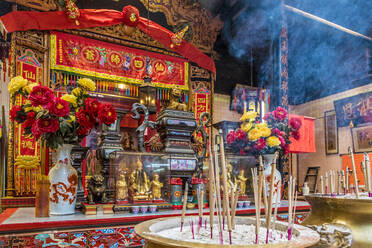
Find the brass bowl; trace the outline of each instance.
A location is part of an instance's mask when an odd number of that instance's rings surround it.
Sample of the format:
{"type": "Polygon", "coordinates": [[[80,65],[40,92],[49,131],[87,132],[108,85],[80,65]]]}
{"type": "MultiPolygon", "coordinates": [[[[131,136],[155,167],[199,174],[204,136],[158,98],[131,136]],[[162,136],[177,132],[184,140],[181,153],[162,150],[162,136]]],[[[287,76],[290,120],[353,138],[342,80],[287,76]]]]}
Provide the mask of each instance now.
{"type": "MultiPolygon", "coordinates": [[[[292,233],[296,236],[296,239],[289,241],[272,244],[246,245],[220,245],[186,241],[182,241],[170,238],[162,237],[151,233],[176,227],[180,227],[180,217],[171,217],[169,218],[163,218],[155,219],[143,222],[135,226],[135,233],[139,236],[146,240],[145,248],[174,248],[199,247],[204,248],[227,247],[231,248],[236,247],[238,248],[247,247],[308,247],[319,242],[319,236],[317,232],[303,226],[295,225],[292,233]]],[[[249,217],[235,217],[236,224],[254,224],[256,219],[249,217]]],[[[282,222],[277,222],[276,226],[278,230],[287,231],[287,224],[282,222]]],[[[261,224],[265,224],[263,220],[261,224]]]]}
{"type": "Polygon", "coordinates": [[[313,194],[305,196],[305,199],[311,204],[311,211],[308,217],[304,221],[301,225],[321,225],[325,223],[336,223],[345,225],[352,230],[353,243],[353,247],[372,247],[372,200],[368,199],[352,199],[332,197],[325,197],[313,194]]]}

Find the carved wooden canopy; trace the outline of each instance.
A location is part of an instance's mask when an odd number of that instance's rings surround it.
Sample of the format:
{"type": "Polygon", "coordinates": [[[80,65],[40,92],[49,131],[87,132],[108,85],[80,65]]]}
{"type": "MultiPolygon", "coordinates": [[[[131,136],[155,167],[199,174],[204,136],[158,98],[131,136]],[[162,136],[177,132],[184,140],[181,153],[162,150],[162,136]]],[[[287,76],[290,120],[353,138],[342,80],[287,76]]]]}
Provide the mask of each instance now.
{"type": "MultiPolygon", "coordinates": [[[[192,0],[164,0],[160,1],[150,1],[149,6],[151,12],[162,12],[166,16],[167,23],[174,29],[170,31],[176,32],[188,24],[189,28],[189,34],[187,40],[202,51],[206,53],[211,54],[218,34],[223,26],[223,24],[219,17],[220,16],[214,17],[205,9],[201,7],[199,3],[192,0]]],[[[7,0],[8,2],[12,2],[41,11],[52,11],[61,9],[61,7],[58,0],[7,0]]],[[[120,27],[103,27],[91,29],[89,30],[102,34],[119,38],[128,39],[128,35],[120,31],[120,27]]],[[[145,43],[148,36],[137,30],[133,34],[132,40],[136,42],[145,43]]],[[[164,48],[162,45],[152,40],[151,45],[157,47],[164,48]]],[[[147,0],[133,0],[136,1],[140,1],[147,9],[147,0]]]]}

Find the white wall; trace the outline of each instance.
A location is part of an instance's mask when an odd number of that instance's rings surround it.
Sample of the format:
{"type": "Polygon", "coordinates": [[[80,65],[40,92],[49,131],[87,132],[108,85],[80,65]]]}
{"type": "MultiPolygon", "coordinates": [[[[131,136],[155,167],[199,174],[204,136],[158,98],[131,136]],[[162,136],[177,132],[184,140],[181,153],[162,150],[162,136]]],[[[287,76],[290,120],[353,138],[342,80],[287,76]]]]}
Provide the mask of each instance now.
{"type": "MultiPolygon", "coordinates": [[[[300,105],[290,106],[290,113],[307,116],[315,118],[315,129],[316,149],[316,153],[299,154],[299,184],[302,185],[307,171],[307,167],[316,166],[320,166],[320,175],[331,169],[340,170],[342,167],[342,163],[340,155],[348,152],[347,150],[349,146],[352,146],[350,128],[346,127],[338,128],[339,150],[339,154],[326,155],[325,150],[324,118],[324,111],[334,110],[333,102],[336,100],[360,94],[365,92],[372,91],[372,84],[371,84],[336,94],[300,105]]],[[[293,162],[296,162],[295,158],[293,162]]]]}

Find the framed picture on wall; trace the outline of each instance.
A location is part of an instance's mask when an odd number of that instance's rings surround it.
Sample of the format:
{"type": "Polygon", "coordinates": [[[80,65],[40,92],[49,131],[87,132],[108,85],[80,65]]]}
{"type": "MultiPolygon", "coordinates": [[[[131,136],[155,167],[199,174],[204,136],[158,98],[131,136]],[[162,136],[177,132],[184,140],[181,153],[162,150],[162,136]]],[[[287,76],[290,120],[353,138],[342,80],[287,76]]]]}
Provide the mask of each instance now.
{"type": "Polygon", "coordinates": [[[337,154],[338,152],[338,130],[337,125],[336,112],[333,110],[329,111],[324,112],[324,122],[325,142],[325,150],[327,155],[332,154],[337,154]]]}
{"type": "Polygon", "coordinates": [[[368,123],[367,125],[360,126],[352,128],[352,134],[354,149],[355,152],[368,152],[372,151],[372,123],[368,123]]]}

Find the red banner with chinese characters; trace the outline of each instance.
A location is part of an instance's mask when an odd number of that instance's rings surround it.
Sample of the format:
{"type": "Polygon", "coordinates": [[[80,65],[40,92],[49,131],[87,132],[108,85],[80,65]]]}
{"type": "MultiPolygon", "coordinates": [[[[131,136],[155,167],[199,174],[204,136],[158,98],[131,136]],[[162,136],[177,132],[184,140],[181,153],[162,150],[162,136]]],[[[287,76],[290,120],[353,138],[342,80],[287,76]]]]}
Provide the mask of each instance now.
{"type": "MultiPolygon", "coordinates": [[[[196,88],[192,91],[193,101],[193,108],[195,115],[196,120],[199,126],[199,121],[201,114],[205,112],[210,113],[211,106],[210,97],[211,94],[207,87],[206,87],[204,82],[199,82],[199,83],[196,88]]],[[[201,133],[198,133],[197,138],[201,140],[202,136],[201,133]]],[[[210,129],[206,128],[207,133],[209,134],[209,130],[210,129]]],[[[208,157],[208,153],[207,151],[207,155],[208,157]]]]}
{"type": "MultiPolygon", "coordinates": [[[[22,75],[26,79],[31,82],[35,83],[39,83],[39,78],[42,73],[42,69],[40,63],[36,59],[32,51],[30,50],[26,50],[25,54],[17,58],[17,75],[22,75]]],[[[15,121],[15,144],[18,146],[15,146],[15,160],[19,156],[37,156],[40,152],[40,148],[37,147],[39,146],[35,140],[35,139],[28,136],[23,135],[24,130],[23,125],[19,125],[15,121]]],[[[16,105],[22,106],[21,105],[25,104],[26,100],[28,100],[23,97],[19,96],[16,100],[16,105]]]]}
{"type": "MultiPolygon", "coordinates": [[[[36,189],[36,182],[37,176],[40,172],[40,163],[41,151],[40,142],[37,142],[33,137],[24,135],[24,129],[23,124],[14,123],[14,181],[15,191],[17,196],[31,196],[35,195],[36,189]]],[[[39,83],[39,79],[42,74],[41,64],[36,60],[34,53],[30,50],[26,50],[24,55],[17,58],[17,75],[21,75],[30,82],[39,83]]],[[[17,96],[15,104],[20,106],[26,104],[27,99],[21,96],[17,96]]]]}
{"type": "Polygon", "coordinates": [[[143,78],[146,74],[146,56],[150,57],[147,69],[152,79],[152,83],[157,87],[170,88],[177,86],[181,89],[188,90],[188,62],[183,59],[145,51],[104,42],[82,37],[58,32],[51,32],[51,69],[60,70],[83,75],[128,83],[139,84],[143,82],[143,78]]]}

